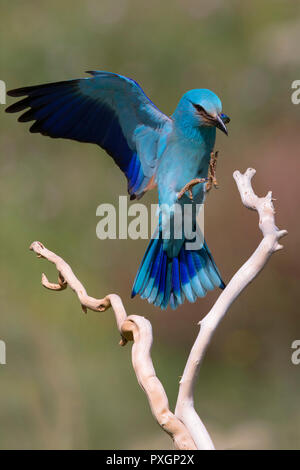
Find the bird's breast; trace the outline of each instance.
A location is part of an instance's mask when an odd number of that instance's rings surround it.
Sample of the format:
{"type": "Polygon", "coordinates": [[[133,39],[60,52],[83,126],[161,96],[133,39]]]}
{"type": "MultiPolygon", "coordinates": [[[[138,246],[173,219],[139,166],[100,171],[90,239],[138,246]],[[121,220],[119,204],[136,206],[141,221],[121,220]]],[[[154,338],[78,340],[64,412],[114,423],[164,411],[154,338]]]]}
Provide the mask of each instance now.
{"type": "Polygon", "coordinates": [[[194,178],[207,176],[208,167],[210,155],[210,151],[203,146],[202,147],[190,145],[183,145],[182,143],[174,142],[168,145],[160,160],[158,171],[158,178],[164,179],[165,182],[171,180],[174,186],[178,187],[182,186],[194,178]]]}

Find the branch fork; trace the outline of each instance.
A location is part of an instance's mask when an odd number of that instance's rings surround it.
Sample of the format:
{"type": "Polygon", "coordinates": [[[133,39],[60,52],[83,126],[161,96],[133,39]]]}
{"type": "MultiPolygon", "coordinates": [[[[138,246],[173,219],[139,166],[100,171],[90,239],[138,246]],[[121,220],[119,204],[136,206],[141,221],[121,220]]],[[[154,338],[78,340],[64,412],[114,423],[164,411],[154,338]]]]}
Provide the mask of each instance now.
{"type": "Polygon", "coordinates": [[[108,295],[101,299],[90,297],[82,284],[77,278],[68,264],[60,257],[46,248],[42,243],[36,241],[31,244],[30,249],[36,253],[39,258],[44,258],[55,264],[58,271],[58,283],[51,283],[43,272],[42,276],[42,284],[45,288],[56,291],[65,290],[68,284],[76,294],[84,312],[88,309],[98,312],[103,312],[112,307],[121,337],[120,345],[124,346],[129,341],[133,341],[132,352],[132,362],[138,382],[146,394],[153,416],[164,431],[170,435],[174,443],[176,449],[186,450],[205,449],[215,449],[212,440],[194,407],[194,389],[199,370],[207,348],[216,329],[222,319],[233,302],[246,287],[261,271],[273,253],[284,248],[278,241],[287,234],[287,230],[279,230],[275,224],[275,213],[271,191],[264,197],[258,197],[253,190],[251,181],[256,172],[253,168],[248,168],[244,175],[237,170],[233,174],[242,202],[248,209],[257,211],[259,216],[259,225],[263,238],[259,245],[251,256],[241,267],[232,278],[211,309],[203,319],[199,322],[200,330],[189,355],[179,386],[179,390],[175,413],[170,410],[166,393],[155,372],[151,357],[151,349],[153,338],[151,323],[146,318],[136,315],[127,316],[121,298],[115,294],[108,295]]]}

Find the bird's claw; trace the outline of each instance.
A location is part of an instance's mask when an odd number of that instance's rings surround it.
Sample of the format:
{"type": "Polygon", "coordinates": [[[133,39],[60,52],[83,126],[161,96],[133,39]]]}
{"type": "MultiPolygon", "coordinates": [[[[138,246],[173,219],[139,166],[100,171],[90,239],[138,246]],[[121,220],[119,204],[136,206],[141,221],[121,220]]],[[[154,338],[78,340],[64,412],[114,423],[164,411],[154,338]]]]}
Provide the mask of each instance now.
{"type": "Polygon", "coordinates": [[[193,201],[193,195],[192,190],[193,186],[197,185],[197,184],[206,182],[206,193],[213,187],[218,188],[219,186],[216,177],[216,168],[218,155],[218,151],[214,152],[211,152],[210,159],[209,169],[207,178],[197,178],[193,179],[184,186],[178,194],[177,199],[180,200],[186,192],[190,200],[193,201]]]}
{"type": "Polygon", "coordinates": [[[193,179],[184,186],[178,194],[177,198],[178,198],[179,201],[187,191],[188,195],[188,196],[191,201],[193,201],[193,197],[192,188],[196,185],[208,181],[208,178],[197,178],[193,179]]]}
{"type": "Polygon", "coordinates": [[[219,186],[216,177],[216,168],[218,155],[218,151],[215,152],[211,152],[209,168],[208,175],[208,181],[206,185],[206,191],[209,192],[213,185],[217,190],[219,186]]]}

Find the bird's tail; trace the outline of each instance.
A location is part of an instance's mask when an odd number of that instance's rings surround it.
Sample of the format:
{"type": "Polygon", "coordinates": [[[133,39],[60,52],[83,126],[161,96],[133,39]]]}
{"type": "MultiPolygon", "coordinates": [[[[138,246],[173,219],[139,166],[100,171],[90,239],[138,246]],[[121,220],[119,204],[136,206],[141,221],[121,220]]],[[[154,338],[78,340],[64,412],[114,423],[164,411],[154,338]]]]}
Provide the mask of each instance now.
{"type": "Polygon", "coordinates": [[[150,241],[135,279],[132,294],[133,298],[137,293],[144,299],[148,299],[148,302],[165,309],[170,305],[174,309],[184,302],[185,298],[191,302],[195,302],[197,297],[204,297],[207,291],[219,287],[223,289],[225,285],[222,280],[219,272],[205,241],[201,249],[197,250],[186,250],[184,242],[177,257],[170,258],[163,249],[163,238],[152,238],[150,241]]]}

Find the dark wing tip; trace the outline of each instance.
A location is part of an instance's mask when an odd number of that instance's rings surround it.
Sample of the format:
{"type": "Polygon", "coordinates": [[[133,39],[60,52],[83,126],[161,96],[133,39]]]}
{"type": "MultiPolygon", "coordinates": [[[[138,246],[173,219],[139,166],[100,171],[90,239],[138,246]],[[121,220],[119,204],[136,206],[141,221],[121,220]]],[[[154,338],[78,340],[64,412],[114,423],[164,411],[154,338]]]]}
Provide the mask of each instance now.
{"type": "Polygon", "coordinates": [[[87,73],[93,76],[97,75],[98,73],[99,75],[99,72],[94,70],[88,70],[90,71],[85,71],[85,73],[87,73]]]}
{"type": "Polygon", "coordinates": [[[27,97],[11,105],[4,110],[8,113],[13,113],[18,112],[24,110],[29,107],[31,106],[30,98],[27,97]]]}
{"type": "Polygon", "coordinates": [[[44,121],[42,120],[36,120],[32,125],[29,130],[30,133],[41,133],[43,135],[48,135],[48,134],[43,127],[44,121]]]}
{"type": "Polygon", "coordinates": [[[27,95],[26,91],[28,87],[21,87],[23,88],[19,88],[7,91],[7,95],[13,97],[17,97],[27,95]]]}
{"type": "Polygon", "coordinates": [[[47,83],[38,85],[23,87],[7,91],[7,95],[13,97],[26,96],[30,96],[38,94],[45,91],[46,90],[54,89],[58,87],[70,87],[68,86],[77,84],[80,79],[73,79],[71,80],[66,80],[58,82],[47,83]]]}
{"type": "Polygon", "coordinates": [[[134,288],[131,293],[131,298],[134,298],[136,296],[137,292],[135,292],[134,288]]]}
{"type": "Polygon", "coordinates": [[[13,113],[18,111],[15,111],[15,104],[14,104],[12,105],[11,105],[5,109],[5,112],[9,113],[13,113]]]}
{"type": "Polygon", "coordinates": [[[20,116],[19,115],[18,122],[27,122],[35,120],[35,110],[30,109],[30,110],[27,111],[20,116]]]}

